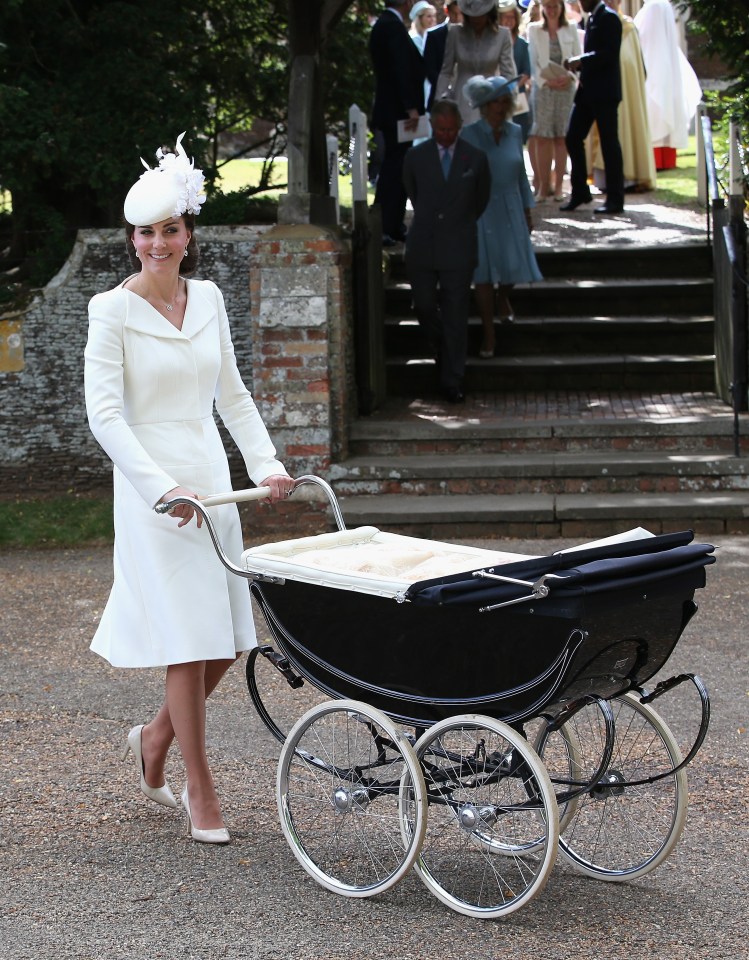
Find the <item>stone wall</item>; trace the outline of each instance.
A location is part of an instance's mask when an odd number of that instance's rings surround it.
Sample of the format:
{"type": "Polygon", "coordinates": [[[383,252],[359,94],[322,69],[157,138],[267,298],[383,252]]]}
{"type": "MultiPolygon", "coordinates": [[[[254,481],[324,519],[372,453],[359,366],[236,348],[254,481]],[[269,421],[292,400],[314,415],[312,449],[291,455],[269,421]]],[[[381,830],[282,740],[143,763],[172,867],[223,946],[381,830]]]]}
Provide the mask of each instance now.
{"type": "MultiPolygon", "coordinates": [[[[240,370],[253,393],[282,459],[291,473],[325,473],[332,459],[345,454],[347,427],[354,395],[351,373],[350,268],[348,248],[336,232],[314,227],[205,227],[198,231],[202,259],[197,275],[215,280],[224,293],[240,370]]],[[[122,230],[81,230],[68,263],[22,314],[0,317],[0,478],[5,492],[83,491],[106,488],[111,484],[111,465],[88,431],[83,392],[83,354],[87,333],[87,305],[91,295],[117,285],[129,272],[122,230]]],[[[228,440],[234,485],[248,483],[239,455],[228,440]]]]}

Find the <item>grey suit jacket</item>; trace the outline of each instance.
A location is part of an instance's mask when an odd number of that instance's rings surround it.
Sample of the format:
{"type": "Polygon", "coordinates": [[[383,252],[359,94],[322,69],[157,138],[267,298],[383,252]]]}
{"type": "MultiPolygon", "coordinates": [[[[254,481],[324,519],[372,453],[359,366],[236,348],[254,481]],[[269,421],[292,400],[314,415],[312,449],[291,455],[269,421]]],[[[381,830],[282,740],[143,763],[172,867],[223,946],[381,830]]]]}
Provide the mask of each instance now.
{"type": "Polygon", "coordinates": [[[430,139],[409,150],[404,159],[403,174],[404,184],[414,210],[414,216],[406,238],[406,263],[408,268],[443,269],[473,267],[477,262],[477,222],[489,201],[491,177],[486,154],[459,137],[456,142],[449,177],[445,181],[436,140],[430,139]]]}

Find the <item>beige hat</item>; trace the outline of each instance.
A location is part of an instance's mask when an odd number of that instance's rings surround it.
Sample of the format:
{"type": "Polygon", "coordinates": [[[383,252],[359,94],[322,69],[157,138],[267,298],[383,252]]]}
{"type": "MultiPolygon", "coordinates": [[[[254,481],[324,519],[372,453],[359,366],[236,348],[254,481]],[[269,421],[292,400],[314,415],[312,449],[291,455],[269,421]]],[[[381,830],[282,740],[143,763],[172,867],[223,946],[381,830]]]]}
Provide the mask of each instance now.
{"type": "Polygon", "coordinates": [[[156,153],[159,163],[158,167],[152,169],[140,158],[146,170],[130,189],[124,202],[124,216],[126,221],[134,226],[150,225],[174,217],[178,217],[186,213],[197,215],[206,198],[203,192],[204,176],[201,170],[194,168],[194,161],[190,161],[181,143],[184,132],[178,137],[175,147],[175,153],[165,153],[159,148],[156,153]]]}
{"type": "Polygon", "coordinates": [[[489,13],[491,9],[496,7],[498,0],[458,0],[459,6],[463,14],[471,17],[476,16],[480,16],[489,13]]]}

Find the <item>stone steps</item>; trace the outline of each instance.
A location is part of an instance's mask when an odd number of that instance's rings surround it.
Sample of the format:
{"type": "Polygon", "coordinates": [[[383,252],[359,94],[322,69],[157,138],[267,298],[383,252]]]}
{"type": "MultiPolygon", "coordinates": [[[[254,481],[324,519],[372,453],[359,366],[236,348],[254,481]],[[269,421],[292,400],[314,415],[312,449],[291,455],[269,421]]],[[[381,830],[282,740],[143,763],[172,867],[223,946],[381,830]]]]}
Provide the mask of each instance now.
{"type": "MultiPolygon", "coordinates": [[[[626,248],[605,245],[590,245],[582,249],[554,250],[544,249],[536,251],[536,258],[543,275],[547,280],[568,278],[583,275],[588,278],[658,278],[709,277],[712,273],[712,253],[710,244],[685,242],[675,247],[670,245],[648,246],[633,245],[626,248]]],[[[401,269],[399,265],[393,269],[395,274],[401,269]]]]}
{"type": "Polygon", "coordinates": [[[691,528],[702,536],[731,533],[749,533],[749,497],[746,492],[724,492],[710,493],[624,493],[603,495],[582,493],[554,494],[415,495],[407,494],[341,496],[339,502],[348,527],[371,524],[382,529],[425,538],[464,540],[479,537],[517,537],[521,538],[584,537],[606,536],[640,525],[655,533],[691,528]]]}
{"type": "MultiPolygon", "coordinates": [[[[466,366],[464,382],[466,392],[536,390],[573,390],[582,387],[593,390],[618,390],[705,391],[714,387],[714,354],[672,354],[630,353],[576,355],[543,354],[499,356],[489,359],[469,357],[466,366]]],[[[438,384],[434,360],[425,357],[389,356],[386,360],[386,377],[388,394],[402,396],[436,393],[438,384]]]]}
{"type": "MultiPolygon", "coordinates": [[[[650,316],[707,314],[712,311],[713,282],[711,278],[703,277],[679,278],[594,278],[587,277],[547,280],[532,285],[520,283],[512,289],[511,301],[517,317],[534,316],[579,316],[588,317],[602,315],[628,316],[639,313],[650,316]]],[[[410,312],[411,298],[410,285],[404,280],[393,279],[386,288],[387,315],[406,315],[410,312]]]]}
{"type": "MultiPolygon", "coordinates": [[[[484,361],[478,357],[482,328],[473,302],[468,327],[468,361],[465,378],[465,392],[536,390],[615,390],[702,391],[715,389],[713,287],[709,249],[704,245],[690,244],[680,247],[637,249],[597,248],[565,252],[545,251],[538,254],[544,282],[516,285],[511,296],[516,322],[496,326],[496,357],[484,361]]],[[[438,385],[435,368],[412,308],[411,295],[402,255],[390,258],[386,275],[384,344],[387,392],[393,397],[435,393],[438,385]]]]}
{"type": "MultiPolygon", "coordinates": [[[[466,373],[467,404],[452,409],[438,399],[434,360],[427,355],[412,309],[401,257],[388,260],[384,341],[389,409],[351,424],[346,458],[331,467],[331,478],[348,525],[373,524],[384,529],[430,538],[605,536],[639,524],[657,533],[692,527],[704,534],[749,531],[749,440],[742,440],[740,457],[735,456],[733,413],[714,396],[712,277],[709,250],[702,244],[643,249],[604,248],[538,254],[545,282],[512,290],[515,324],[497,326],[498,355],[486,361],[477,357],[481,326],[474,312],[469,323],[469,358],[466,373]]],[[[749,433],[746,414],[740,432],[749,433]]]]}
{"type": "Polygon", "coordinates": [[[419,496],[466,495],[558,494],[581,493],[686,493],[746,490],[749,501],[749,460],[726,453],[707,454],[612,451],[579,453],[549,452],[400,455],[396,458],[385,456],[351,457],[330,471],[337,493],[342,496],[392,493],[415,494],[419,496]]]}
{"type": "MultiPolygon", "coordinates": [[[[700,419],[688,416],[646,420],[642,419],[556,420],[532,419],[498,422],[497,418],[437,419],[417,418],[385,420],[364,417],[354,423],[351,431],[349,452],[361,468],[361,462],[417,456],[420,463],[423,455],[445,455],[450,461],[463,454],[517,454],[528,456],[540,453],[552,454],[581,452],[586,455],[601,452],[613,455],[623,452],[650,453],[655,459],[672,455],[706,456],[730,454],[733,450],[733,423],[729,407],[724,414],[700,419]]],[[[749,451],[749,439],[745,435],[742,439],[745,456],[749,451]]],[[[591,398],[591,404],[606,402],[606,398],[591,398]]],[[[744,435],[747,430],[744,414],[744,435]]]]}
{"type": "MultiPolygon", "coordinates": [[[[691,350],[703,355],[713,355],[713,318],[709,315],[675,316],[606,316],[588,317],[521,317],[513,323],[497,326],[497,354],[504,357],[550,355],[567,358],[583,354],[602,355],[637,354],[660,355],[681,355],[684,351],[684,343],[688,341],[691,350]]],[[[418,357],[424,355],[424,341],[417,319],[409,316],[387,316],[385,323],[385,351],[389,357],[418,357]]],[[[477,315],[469,318],[468,330],[469,356],[473,359],[477,356],[481,338],[481,325],[477,315]]]]}
{"type": "MultiPolygon", "coordinates": [[[[712,251],[709,242],[686,242],[676,245],[666,244],[655,246],[638,245],[618,246],[589,244],[583,248],[553,249],[536,249],[536,258],[545,280],[564,279],[583,276],[587,278],[654,279],[693,277],[710,277],[712,273],[712,251]]],[[[404,248],[397,247],[383,254],[391,279],[405,279],[404,248]]]]}

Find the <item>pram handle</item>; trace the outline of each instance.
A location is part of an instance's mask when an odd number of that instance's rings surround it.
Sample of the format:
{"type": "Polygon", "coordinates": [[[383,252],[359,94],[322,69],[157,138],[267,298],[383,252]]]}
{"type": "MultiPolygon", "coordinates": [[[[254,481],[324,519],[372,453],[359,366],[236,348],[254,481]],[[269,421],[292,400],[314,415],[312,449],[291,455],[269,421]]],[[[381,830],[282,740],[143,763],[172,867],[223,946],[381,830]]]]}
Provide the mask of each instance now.
{"type": "MultiPolygon", "coordinates": [[[[207,511],[208,507],[222,505],[227,503],[266,499],[270,494],[270,488],[266,486],[206,496],[199,499],[183,496],[156,505],[153,510],[159,514],[165,514],[179,504],[190,504],[205,522],[219,559],[229,571],[248,579],[262,579],[268,582],[284,582],[282,578],[267,576],[254,576],[236,565],[226,556],[219,539],[213,522],[207,511]]],[[[301,485],[312,484],[322,487],[331,506],[339,531],[347,529],[334,492],[326,481],[314,475],[305,475],[295,479],[292,493],[301,485]]]]}
{"type": "Polygon", "coordinates": [[[271,493],[270,487],[264,486],[236,491],[231,491],[227,493],[211,495],[200,498],[200,502],[206,507],[216,506],[234,502],[244,502],[259,499],[265,499],[269,497],[271,493]]]}
{"type": "MultiPolygon", "coordinates": [[[[270,488],[265,486],[215,494],[199,498],[199,505],[204,508],[231,503],[267,499],[270,495],[270,488]]],[[[339,531],[346,530],[346,525],[335,494],[331,486],[323,479],[314,475],[304,475],[295,479],[291,494],[300,486],[311,484],[321,487],[329,502],[339,531]]],[[[195,499],[182,497],[158,504],[154,507],[155,512],[160,514],[167,513],[175,506],[181,503],[189,502],[198,509],[195,499]]],[[[202,510],[198,510],[205,519],[206,515],[202,510]]]]}

